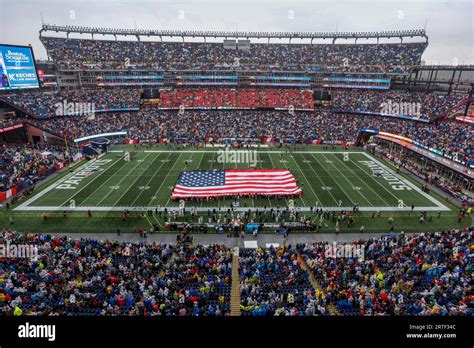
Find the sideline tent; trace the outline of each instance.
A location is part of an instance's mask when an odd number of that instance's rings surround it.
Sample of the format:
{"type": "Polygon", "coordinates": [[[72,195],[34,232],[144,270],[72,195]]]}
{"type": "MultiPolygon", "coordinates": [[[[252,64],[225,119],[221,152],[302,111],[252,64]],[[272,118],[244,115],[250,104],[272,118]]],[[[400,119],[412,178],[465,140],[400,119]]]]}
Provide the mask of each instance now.
{"type": "Polygon", "coordinates": [[[258,247],[257,241],[253,240],[249,240],[251,241],[244,241],[244,248],[251,249],[257,249],[258,247]]]}
{"type": "Polygon", "coordinates": [[[266,243],[266,248],[271,248],[271,247],[275,248],[279,248],[280,247],[280,243],[266,243]]]}
{"type": "Polygon", "coordinates": [[[249,233],[253,233],[255,229],[258,233],[260,230],[260,225],[258,224],[247,224],[246,227],[246,232],[249,233]]]}

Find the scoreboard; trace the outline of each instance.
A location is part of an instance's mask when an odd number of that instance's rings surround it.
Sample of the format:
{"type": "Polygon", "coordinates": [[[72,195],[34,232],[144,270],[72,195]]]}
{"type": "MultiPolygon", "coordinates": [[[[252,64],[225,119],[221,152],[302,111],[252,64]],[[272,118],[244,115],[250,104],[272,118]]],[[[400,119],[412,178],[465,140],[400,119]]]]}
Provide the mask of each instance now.
{"type": "Polygon", "coordinates": [[[313,90],[313,99],[314,105],[315,107],[322,106],[326,106],[326,107],[331,105],[331,97],[330,93],[328,89],[319,89],[317,90],[313,90]]]}
{"type": "Polygon", "coordinates": [[[144,106],[155,106],[160,104],[160,91],[157,89],[144,89],[141,95],[141,105],[144,106]]]}

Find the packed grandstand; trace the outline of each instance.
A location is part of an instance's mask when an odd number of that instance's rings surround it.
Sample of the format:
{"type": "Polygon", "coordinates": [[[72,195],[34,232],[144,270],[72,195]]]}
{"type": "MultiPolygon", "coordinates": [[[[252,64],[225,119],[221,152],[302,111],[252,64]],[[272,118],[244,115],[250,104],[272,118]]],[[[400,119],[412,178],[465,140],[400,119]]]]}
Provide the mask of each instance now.
{"type": "MultiPolygon", "coordinates": [[[[458,204],[459,216],[469,216],[474,205],[474,131],[471,114],[472,93],[416,88],[396,83],[422,65],[422,56],[429,42],[296,44],[292,43],[250,43],[248,47],[228,49],[221,43],[106,40],[91,38],[48,37],[41,33],[41,41],[54,68],[42,77],[43,87],[39,90],[1,92],[0,101],[7,112],[0,120],[0,200],[7,208],[35,194],[36,186],[86,157],[83,151],[93,137],[107,138],[115,145],[134,144],[134,148],[160,146],[175,150],[185,146],[197,149],[223,145],[238,149],[261,145],[273,148],[293,146],[302,149],[310,146],[366,149],[379,155],[417,177],[423,184],[438,189],[458,204]],[[328,92],[329,97],[321,103],[314,90],[328,92]],[[412,105],[416,110],[391,109],[391,105],[412,105]],[[83,112],[74,108],[79,104],[94,107],[83,112]],[[148,89],[160,96],[154,98],[144,97],[148,89]],[[54,84],[43,83],[53,75],[54,84]]],[[[350,245],[364,250],[364,257],[331,258],[327,256],[329,242],[300,243],[259,249],[234,249],[224,245],[197,245],[187,242],[167,244],[68,237],[60,234],[34,233],[15,229],[11,217],[1,234],[2,243],[34,245],[39,251],[38,259],[0,258],[0,312],[5,315],[58,315],[81,316],[113,315],[168,316],[307,316],[344,315],[348,316],[393,315],[473,315],[472,275],[473,227],[447,228],[434,232],[356,238],[350,245]]]]}
{"type": "MultiPolygon", "coordinates": [[[[380,315],[472,315],[472,263],[470,257],[472,250],[472,232],[453,231],[430,234],[418,234],[399,238],[385,237],[353,241],[351,245],[366,248],[365,260],[326,257],[328,242],[305,244],[260,250],[244,249],[239,253],[240,314],[254,316],[305,316],[341,314],[351,316],[380,315]],[[312,286],[316,280],[322,285],[317,290],[312,286]]],[[[3,313],[7,315],[58,315],[83,316],[106,315],[174,316],[230,316],[233,257],[234,250],[223,245],[195,246],[184,243],[180,245],[161,245],[153,243],[118,242],[89,239],[74,240],[68,237],[34,234],[18,234],[4,229],[2,240],[19,245],[26,243],[38,247],[38,259],[15,259],[2,261],[0,295],[3,313]]]]}
{"type": "Polygon", "coordinates": [[[295,44],[291,45],[277,44],[253,45],[247,50],[226,50],[223,46],[210,43],[183,43],[83,40],[46,37],[42,37],[42,41],[50,56],[63,69],[77,70],[91,67],[95,69],[119,69],[124,67],[125,59],[129,58],[129,63],[134,69],[179,70],[206,70],[211,69],[227,70],[238,62],[238,69],[247,70],[268,69],[306,71],[317,70],[323,67],[336,70],[364,72],[402,72],[414,65],[418,64],[428,43],[389,44],[317,45],[295,44]],[[344,58],[348,58],[348,64],[344,64],[344,58]]]}

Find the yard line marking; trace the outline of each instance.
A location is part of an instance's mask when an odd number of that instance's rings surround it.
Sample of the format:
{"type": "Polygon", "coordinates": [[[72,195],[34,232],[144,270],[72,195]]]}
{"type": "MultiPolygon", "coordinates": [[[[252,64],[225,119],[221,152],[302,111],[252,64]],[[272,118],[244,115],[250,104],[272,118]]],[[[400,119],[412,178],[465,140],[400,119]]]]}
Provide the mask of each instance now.
{"type": "MultiPolygon", "coordinates": [[[[163,184],[168,178],[168,177],[173,170],[174,166],[178,163],[179,160],[182,155],[182,153],[181,152],[179,156],[168,173],[164,179],[161,185],[160,184],[160,188],[163,184]]],[[[166,206],[168,206],[169,203],[171,198],[171,192],[169,196],[169,197],[165,205],[166,206]]]]}
{"type": "Polygon", "coordinates": [[[115,161],[112,160],[112,164],[106,168],[104,169],[98,174],[90,181],[83,187],[76,192],[71,196],[64,202],[61,204],[59,205],[62,206],[68,202],[82,191],[96,180],[104,174],[110,169],[122,160],[120,159],[119,159],[115,161]]]}
{"type": "Polygon", "coordinates": [[[200,167],[205,154],[203,153],[197,167],[198,170],[200,167]]]}
{"type": "MultiPolygon", "coordinates": [[[[323,185],[327,186],[317,173],[312,166],[310,166],[313,171],[318,179],[321,183],[323,185]]],[[[336,204],[340,203],[339,202],[334,196],[331,192],[330,190],[326,190],[333,199],[336,204]]],[[[331,177],[328,172],[324,169],[324,165],[321,165],[321,167],[326,174],[328,174],[329,177],[331,177]]],[[[315,155],[313,154],[311,154],[311,155],[318,164],[319,162],[315,155]]],[[[343,192],[349,200],[350,201],[351,201],[350,197],[343,191],[343,192]]],[[[339,188],[340,186],[332,179],[333,183],[334,181],[339,188]]],[[[322,206],[322,203],[321,204],[322,206]]]]}
{"type": "MultiPolygon", "coordinates": [[[[76,206],[75,208],[54,206],[28,206],[15,210],[24,211],[87,211],[116,212],[114,211],[120,212],[124,210],[124,209],[135,212],[144,212],[149,207],[100,207],[92,206],[86,207],[76,206]]],[[[374,212],[378,211],[393,212],[412,212],[411,207],[397,208],[399,207],[388,207],[385,206],[381,207],[360,207],[359,211],[366,212],[374,212]]],[[[413,211],[429,211],[433,212],[446,211],[452,211],[446,207],[432,207],[415,207],[413,211]]],[[[249,210],[253,212],[257,210],[262,211],[264,207],[236,207],[233,211],[244,212],[249,210]]],[[[336,206],[332,207],[319,207],[324,211],[350,210],[354,207],[343,207],[336,206]]],[[[198,212],[207,212],[208,208],[210,210],[216,209],[217,211],[219,207],[196,207],[198,212]]],[[[298,211],[306,212],[310,212],[310,207],[298,207],[298,211]]],[[[168,211],[178,211],[180,207],[166,207],[168,211]]],[[[164,207],[159,208],[159,210],[163,211],[164,207]]]]}
{"type": "MultiPolygon", "coordinates": [[[[120,201],[127,193],[133,186],[142,176],[141,175],[137,175],[137,177],[133,180],[131,184],[127,186],[127,187],[119,198],[114,202],[113,206],[116,206],[120,201]]],[[[156,160],[157,160],[161,157],[159,156],[157,156],[147,167],[143,172],[144,172],[154,164],[156,160]]],[[[163,164],[167,162],[162,162],[162,164],[163,164]]],[[[139,193],[141,194],[143,191],[139,193]]]]}
{"type": "MultiPolygon", "coordinates": [[[[269,155],[270,159],[271,160],[273,169],[277,169],[277,168],[274,164],[273,159],[272,161],[271,155],[269,155]]],[[[288,169],[287,164],[286,166],[286,162],[283,162],[286,169],[288,169]]],[[[285,198],[286,205],[288,206],[288,199],[285,198]]],[[[304,205],[304,200],[302,197],[302,201],[304,205]]],[[[281,153],[283,153],[282,151],[281,153]]]]}
{"type": "MultiPolygon", "coordinates": [[[[318,202],[318,206],[323,204],[316,193],[313,188],[313,186],[310,181],[306,178],[306,176],[298,163],[295,159],[296,158],[292,157],[299,169],[305,178],[306,182],[307,180],[308,185],[311,189],[312,192],[313,190],[314,195],[319,203],[318,202]]],[[[313,167],[309,166],[313,171],[316,175],[317,176],[316,172],[314,171],[313,167]]],[[[304,158],[302,154],[300,154],[301,157],[304,161],[304,158]]],[[[332,194],[329,192],[328,190],[329,194],[332,194]]]]}
{"type": "MultiPolygon", "coordinates": [[[[113,174],[103,183],[94,190],[94,194],[96,193],[105,185],[115,176],[124,169],[125,169],[126,165],[122,166],[117,172],[113,174]]],[[[82,205],[91,197],[89,196],[83,202],[82,201],[80,205],[82,205]]],[[[127,170],[123,176],[123,179],[125,179],[129,170],[127,170]]],[[[100,202],[94,205],[99,206],[103,198],[99,201],[100,202]]],[[[139,165],[141,162],[137,162],[137,165],[135,165],[135,167],[139,165]]],[[[119,183],[120,183],[123,181],[121,177],[119,183]]],[[[112,186],[116,186],[117,184],[116,185],[112,185],[112,186]]]]}
{"type": "MultiPolygon", "coordinates": [[[[95,205],[100,205],[104,199],[108,198],[110,195],[114,190],[111,189],[103,198],[95,205]]],[[[137,160],[137,164],[131,169],[127,170],[127,173],[129,173],[133,171],[138,168],[139,165],[142,165],[143,162],[138,162],[137,160]]],[[[122,176],[122,177],[116,185],[120,186],[120,184],[129,176],[126,174],[122,176]]],[[[136,182],[137,179],[141,177],[139,174],[137,177],[138,178],[133,181],[132,185],[136,182]]],[[[126,193],[131,186],[129,184],[125,190],[126,193]]],[[[143,172],[147,170],[151,165],[151,164],[147,166],[143,172]]],[[[150,156],[149,154],[145,156],[145,160],[146,159],[150,156]]],[[[156,157],[159,158],[159,155],[156,157]]],[[[100,188],[99,186],[98,190],[100,188]]],[[[112,175],[111,178],[113,177],[112,175]]]]}
{"type": "MultiPolygon", "coordinates": [[[[316,194],[313,188],[313,186],[311,182],[308,182],[308,183],[315,195],[318,202],[318,209],[320,205],[321,207],[322,205],[322,203],[318,196],[316,194]]],[[[318,180],[324,185],[323,181],[321,179],[317,173],[314,169],[310,164],[307,164],[315,174],[318,180]]],[[[330,191],[331,190],[327,190],[327,191],[331,196],[337,205],[338,202],[334,197],[330,191]]],[[[301,158],[305,161],[305,157],[300,153],[301,158]]],[[[300,168],[299,164],[297,164],[299,168],[300,168]]]]}
{"type": "MultiPolygon", "coordinates": [[[[305,179],[308,186],[309,186],[317,200],[318,200],[319,204],[321,204],[321,202],[318,197],[313,188],[310,182],[307,178],[303,171],[302,170],[298,163],[292,155],[292,153],[290,153],[290,157],[292,158],[296,165],[297,165],[298,169],[301,173],[305,179]]],[[[306,205],[303,198],[302,197],[304,196],[301,196],[301,198],[304,204],[306,205]]],[[[285,166],[286,168],[286,163],[285,166]]]]}
{"type": "MultiPolygon", "coordinates": [[[[25,207],[34,202],[56,187],[61,184],[65,181],[79,172],[87,168],[88,166],[93,164],[97,160],[93,160],[85,163],[72,172],[66,175],[65,176],[54,183],[47,187],[43,190],[27,200],[17,207],[12,210],[15,210],[19,208],[25,207]]],[[[114,161],[110,164],[113,165],[114,161]]]]}
{"type": "Polygon", "coordinates": [[[150,225],[150,226],[154,227],[147,214],[144,214],[146,219],[150,225]]]}
{"type": "MultiPolygon", "coordinates": [[[[351,181],[340,171],[338,167],[331,162],[330,161],[330,165],[336,169],[344,178],[350,185],[352,185],[351,181]]],[[[351,202],[353,206],[355,203],[352,199],[347,193],[344,189],[343,186],[338,184],[338,185],[340,188],[349,199],[351,202]]],[[[368,204],[369,206],[373,206],[373,205],[365,196],[361,195],[368,204]]],[[[327,158],[324,154],[323,156],[326,160],[327,163],[327,158]]]]}
{"type": "MultiPolygon", "coordinates": [[[[148,186],[149,184],[162,167],[167,161],[169,159],[170,155],[169,154],[165,161],[161,162],[160,166],[159,167],[153,174],[151,177],[144,186],[148,186]]],[[[131,205],[133,206],[140,196],[143,194],[144,190],[141,190],[134,200],[131,205]]],[[[154,163],[155,163],[159,156],[150,164],[150,165],[147,169],[150,167],[152,167],[154,163]]],[[[134,181],[134,183],[132,185],[136,183],[134,181]]],[[[162,184],[160,186],[163,184],[163,181],[162,184]]]]}
{"type": "MultiPolygon", "coordinates": [[[[197,165],[196,169],[200,169],[201,168],[201,164],[204,157],[205,157],[205,154],[204,151],[199,162],[198,167],[197,165]]],[[[200,206],[202,206],[203,202],[201,200],[200,206]]],[[[213,156],[214,158],[214,155],[213,156]]]]}
{"type": "MultiPolygon", "coordinates": [[[[308,164],[308,165],[314,173],[317,178],[321,183],[323,186],[327,186],[323,181],[318,174],[311,165],[308,164]]],[[[331,190],[327,190],[327,191],[337,205],[338,201],[338,200],[334,197],[330,191],[331,190]]],[[[322,204],[322,203],[316,195],[316,197],[319,203],[318,207],[323,205],[322,204]]],[[[317,161],[315,162],[319,163],[315,156],[313,154],[312,157],[317,161]]],[[[305,158],[301,153],[300,155],[304,161],[305,158]]],[[[312,184],[309,185],[312,187],[312,184]]],[[[313,191],[314,193],[314,190],[313,191]]]]}
{"type": "MultiPolygon", "coordinates": [[[[255,201],[253,195],[252,198],[252,206],[255,207],[255,201]]],[[[238,168],[237,161],[234,164],[234,169],[237,169],[238,168]]],[[[223,170],[225,170],[225,161],[222,162],[224,162],[223,166],[223,170]]],[[[233,201],[231,204],[232,207],[233,203],[233,201]]],[[[258,156],[257,159],[258,161],[258,156]]]]}
{"type": "MultiPolygon", "coordinates": [[[[141,175],[137,175],[136,179],[134,180],[133,180],[132,184],[127,186],[127,189],[123,191],[123,192],[118,199],[114,202],[113,206],[115,207],[117,204],[125,195],[135,183],[139,178],[140,180],[141,175]]],[[[153,163],[161,156],[159,156],[155,158],[152,163],[153,163]]],[[[120,206],[121,210],[120,208],[121,211],[125,209],[121,207],[120,206]]],[[[149,166],[148,166],[147,169],[151,167],[149,166]]],[[[146,172],[146,169],[145,170],[146,172]]]]}
{"type": "MultiPolygon", "coordinates": [[[[394,197],[397,201],[397,203],[400,198],[399,198],[396,196],[389,190],[383,185],[378,181],[374,179],[371,173],[367,171],[362,167],[357,164],[357,162],[351,159],[348,159],[352,162],[362,171],[368,175],[371,179],[371,180],[375,182],[386,191],[394,197]]],[[[386,206],[390,206],[390,203],[387,203],[385,200],[381,199],[388,205],[386,206]]],[[[395,174],[392,170],[389,170],[389,171],[392,175],[395,174]]],[[[373,190],[371,191],[375,192],[377,191],[373,190]]]]}
{"type": "MultiPolygon", "coordinates": [[[[153,207],[152,206],[153,197],[156,196],[157,198],[159,191],[164,183],[167,177],[171,171],[170,169],[170,171],[165,178],[161,183],[158,188],[155,192],[155,194],[151,197],[150,201],[147,206],[149,207],[153,207]]],[[[152,177],[153,178],[158,172],[164,164],[168,162],[162,162],[162,163],[158,169],[157,169],[155,173],[152,177]]],[[[178,156],[178,158],[174,164],[176,164],[179,158],[178,156]]],[[[168,157],[166,159],[168,160],[170,156],[168,154],[168,157]]],[[[143,191],[140,193],[141,194],[143,191]]],[[[151,182],[150,180],[149,182],[151,182]]]]}
{"type": "Polygon", "coordinates": [[[154,219],[161,228],[163,228],[162,224],[160,222],[156,217],[155,214],[152,214],[152,215],[154,219]]]}
{"type": "MultiPolygon", "coordinates": [[[[348,152],[354,154],[361,154],[365,152],[359,151],[291,151],[292,155],[293,153],[300,154],[308,153],[313,154],[313,153],[317,154],[319,153],[328,154],[335,153],[340,154],[348,152]]],[[[178,152],[182,153],[217,153],[219,150],[208,151],[190,150],[181,150],[178,152]]],[[[177,150],[145,150],[142,152],[147,153],[159,153],[161,152],[166,153],[168,152],[175,153],[179,151],[177,150]]],[[[279,151],[273,150],[269,151],[261,150],[262,151],[255,150],[258,152],[267,153],[271,153],[280,154],[278,153],[286,154],[286,151],[279,151]]]]}
{"type": "MultiPolygon", "coordinates": [[[[217,203],[219,207],[219,210],[221,205],[221,200],[218,200],[217,203]]],[[[225,170],[225,161],[224,159],[223,164],[222,170],[225,170]]],[[[255,206],[253,198],[252,199],[252,206],[255,206]]]]}
{"type": "MultiPolygon", "coordinates": [[[[353,171],[353,169],[346,164],[345,161],[340,161],[338,162],[342,162],[344,166],[348,168],[354,175],[354,176],[358,178],[358,180],[364,184],[370,190],[388,206],[390,206],[390,204],[384,199],[369,185],[360,177],[353,171]]],[[[331,155],[333,156],[338,160],[339,160],[335,155],[331,155]]],[[[371,175],[368,175],[372,178],[370,179],[373,179],[371,175]]],[[[349,161],[353,162],[350,158],[349,161]]],[[[364,195],[360,195],[363,196],[365,199],[365,196],[364,195]]],[[[363,172],[367,174],[369,174],[365,172],[365,171],[363,172]]],[[[384,188],[386,191],[385,187],[384,188]]]]}
{"type": "Polygon", "coordinates": [[[411,187],[417,192],[429,200],[439,208],[444,210],[445,209],[449,210],[449,208],[448,208],[433,197],[430,195],[424,192],[417,186],[411,182],[411,181],[404,178],[400,175],[394,172],[384,164],[379,161],[368,154],[364,152],[363,154],[368,158],[376,163],[386,170],[393,173],[392,175],[396,176],[398,178],[406,184],[411,187]]]}

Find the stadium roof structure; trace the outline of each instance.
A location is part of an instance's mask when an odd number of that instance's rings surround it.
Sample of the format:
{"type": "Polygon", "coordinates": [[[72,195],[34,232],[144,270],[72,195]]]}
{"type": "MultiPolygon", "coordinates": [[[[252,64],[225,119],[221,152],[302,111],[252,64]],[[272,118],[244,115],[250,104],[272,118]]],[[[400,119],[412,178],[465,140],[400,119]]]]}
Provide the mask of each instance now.
{"type": "Polygon", "coordinates": [[[139,41],[141,36],[170,37],[195,38],[197,37],[208,38],[239,38],[276,39],[294,39],[332,39],[333,43],[338,39],[369,39],[374,38],[378,40],[382,38],[400,38],[403,43],[403,38],[423,37],[428,41],[425,29],[420,29],[393,31],[367,32],[257,32],[235,31],[200,31],[178,30],[157,30],[135,29],[126,29],[87,27],[63,25],[55,25],[43,24],[39,32],[41,36],[43,32],[53,31],[56,32],[64,32],[68,35],[71,33],[109,35],[135,36],[139,41]]]}

